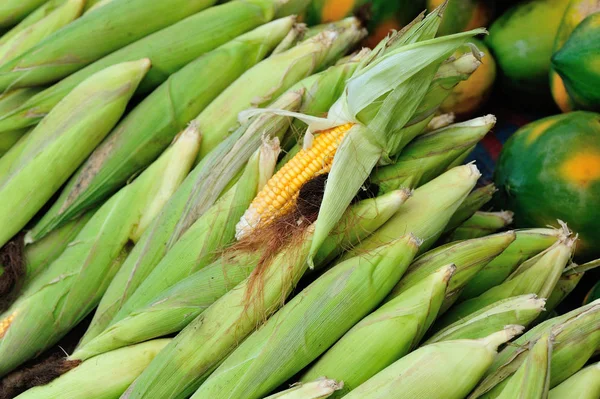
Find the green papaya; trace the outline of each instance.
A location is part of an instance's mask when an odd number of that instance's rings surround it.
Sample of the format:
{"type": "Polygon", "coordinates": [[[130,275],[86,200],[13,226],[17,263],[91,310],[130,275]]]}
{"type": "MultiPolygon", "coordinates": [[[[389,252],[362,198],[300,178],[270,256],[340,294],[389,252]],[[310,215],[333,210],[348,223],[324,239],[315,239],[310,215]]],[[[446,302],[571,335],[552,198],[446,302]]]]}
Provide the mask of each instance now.
{"type": "Polygon", "coordinates": [[[486,39],[504,76],[504,83],[510,90],[533,94],[545,99],[550,99],[548,76],[550,69],[554,40],[569,0],[535,0],[517,4],[509,9],[492,24],[489,31],[489,35],[486,39]]]}
{"type": "Polygon", "coordinates": [[[600,11],[585,18],[574,30],[562,48],[552,56],[552,66],[561,77],[568,93],[578,109],[600,111],[600,11]]]}
{"type": "Polygon", "coordinates": [[[598,243],[600,239],[600,114],[582,111],[575,111],[538,120],[519,129],[504,145],[497,164],[495,175],[495,182],[498,189],[497,205],[501,206],[514,212],[514,220],[517,227],[542,227],[548,225],[557,225],[557,220],[562,220],[580,237],[577,246],[577,254],[583,258],[598,257],[600,250],[598,243]]]}

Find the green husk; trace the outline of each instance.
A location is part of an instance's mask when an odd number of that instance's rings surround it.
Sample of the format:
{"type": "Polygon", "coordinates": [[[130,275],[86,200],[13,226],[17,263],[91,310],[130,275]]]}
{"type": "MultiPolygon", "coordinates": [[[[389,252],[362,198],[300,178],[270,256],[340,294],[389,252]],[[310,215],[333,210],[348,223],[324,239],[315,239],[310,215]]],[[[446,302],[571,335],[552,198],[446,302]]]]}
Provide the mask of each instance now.
{"type": "Polygon", "coordinates": [[[349,49],[355,45],[365,36],[366,32],[356,24],[346,29],[326,31],[319,35],[304,41],[284,52],[272,56],[249,70],[225,90],[203,111],[199,114],[195,120],[203,130],[204,138],[198,161],[204,157],[226,138],[232,128],[236,127],[239,112],[252,106],[257,107],[264,106],[298,82],[329,65],[333,63],[349,49]]]}
{"type": "Polygon", "coordinates": [[[74,89],[27,137],[23,144],[13,147],[0,161],[0,196],[3,200],[3,205],[0,210],[0,223],[3,227],[0,233],[0,245],[4,245],[9,239],[23,228],[60,187],[116,123],[123,113],[128,102],[138,84],[151,65],[147,59],[115,65],[93,76],[74,89]],[[20,153],[14,158],[9,154],[13,151],[20,153]],[[41,170],[51,171],[41,175],[41,170]]]}
{"type": "Polygon", "coordinates": [[[452,265],[448,265],[427,277],[413,287],[382,306],[363,319],[349,331],[331,348],[306,370],[299,381],[310,381],[318,376],[325,375],[344,382],[344,387],[332,396],[341,397],[408,353],[416,346],[436,317],[443,300],[449,281],[456,268],[452,265]]]}
{"type": "Polygon", "coordinates": [[[478,296],[484,292],[502,283],[521,263],[547,249],[554,244],[561,238],[569,234],[568,230],[562,229],[524,229],[522,230],[516,230],[516,239],[505,251],[481,270],[465,288],[460,296],[460,300],[466,300],[478,296]]]}
{"type": "Polygon", "coordinates": [[[15,316],[0,342],[0,355],[3,360],[0,366],[0,376],[5,374],[25,361],[31,359],[53,345],[94,309],[127,254],[130,240],[135,240],[181,182],[191,167],[199,146],[200,136],[198,132],[185,132],[159,159],[132,183],[117,193],[99,209],[79,233],[71,245],[44,271],[34,279],[5,314],[15,316]]]}
{"type": "MultiPolygon", "coordinates": [[[[264,25],[229,42],[201,56],[171,76],[157,89],[132,110],[115,128],[109,137],[97,149],[70,180],[53,206],[35,226],[28,236],[28,240],[34,241],[106,198],[127,181],[135,171],[142,169],[165,149],[176,134],[185,128],[187,124],[229,85],[247,70],[269,54],[290,30],[294,21],[291,16],[264,25]]],[[[256,5],[250,9],[256,11],[256,5]]]]}
{"type": "Polygon", "coordinates": [[[502,390],[498,385],[498,394],[494,395],[494,391],[490,391],[488,396],[500,399],[529,398],[547,398],[549,389],[550,371],[550,363],[554,338],[552,335],[544,335],[535,342],[531,342],[528,356],[512,377],[508,378],[502,390]]]}
{"type": "Polygon", "coordinates": [[[441,342],[422,347],[397,361],[345,396],[348,399],[416,399],[438,399],[442,392],[444,399],[463,399],[477,383],[491,364],[496,356],[498,347],[511,339],[523,330],[518,326],[509,326],[504,329],[479,340],[461,340],[441,342]]]}
{"type": "Polygon", "coordinates": [[[0,45],[4,44],[7,41],[27,28],[41,20],[58,8],[67,0],[48,0],[43,4],[32,12],[18,24],[0,36],[0,45]]]}
{"type": "Polygon", "coordinates": [[[19,56],[52,34],[73,21],[79,17],[82,13],[85,0],[65,0],[61,6],[57,8],[43,18],[12,36],[11,38],[4,40],[0,44],[0,66],[11,60],[19,56]]]}
{"type": "Polygon", "coordinates": [[[550,388],[557,386],[579,370],[590,358],[600,343],[600,300],[574,310],[564,315],[548,320],[535,327],[503,349],[487,372],[486,376],[469,397],[469,399],[479,398],[486,393],[515,373],[527,356],[530,343],[536,341],[545,334],[554,335],[555,339],[553,349],[550,371],[550,388]]]}
{"type": "Polygon", "coordinates": [[[0,28],[5,28],[14,25],[22,20],[26,17],[38,7],[43,4],[46,0],[4,0],[0,6],[0,28]]]}
{"type": "Polygon", "coordinates": [[[596,363],[584,368],[556,387],[549,392],[548,399],[569,399],[573,398],[582,399],[595,399],[600,397],[600,363],[596,363]]]}
{"type": "MultiPolygon", "coordinates": [[[[134,300],[141,296],[134,295],[114,319],[112,325],[91,341],[79,347],[73,355],[74,359],[84,359],[110,349],[179,331],[222,296],[246,278],[254,269],[260,257],[260,252],[249,254],[242,251],[227,255],[218,259],[210,265],[182,280],[166,290],[149,298],[145,303],[139,300],[139,305],[135,306],[134,300]]],[[[317,258],[322,260],[324,266],[328,256],[333,258],[345,248],[354,245],[384,223],[400,206],[407,197],[405,192],[393,192],[383,196],[362,201],[351,207],[341,222],[340,226],[322,248],[330,248],[327,253],[317,258]]]]}
{"type": "MultiPolygon", "coordinates": [[[[151,2],[144,0],[115,1],[92,13],[83,16],[39,43],[20,56],[0,66],[0,89],[16,88],[43,85],[55,82],[67,76],[104,56],[152,33],[168,26],[214,4],[216,0],[155,0],[151,2]]],[[[134,59],[141,58],[137,55],[134,59]]]]}
{"type": "Polygon", "coordinates": [[[458,297],[462,289],[481,269],[505,250],[515,239],[515,232],[506,232],[482,238],[453,243],[431,250],[422,255],[412,263],[403,279],[394,287],[387,300],[394,298],[417,284],[425,278],[450,262],[456,266],[456,270],[449,284],[440,313],[448,309],[458,297]]]}
{"type": "Polygon", "coordinates": [[[0,158],[5,154],[32,129],[26,128],[24,129],[19,129],[0,133],[0,158]]]}
{"type": "Polygon", "coordinates": [[[251,158],[238,182],[230,189],[202,216],[188,230],[148,276],[120,310],[118,315],[112,307],[121,302],[111,295],[105,295],[100,303],[92,321],[85,334],[79,342],[78,348],[85,347],[85,344],[102,332],[113,320],[118,321],[141,305],[153,300],[156,296],[182,280],[215,261],[221,251],[235,240],[235,226],[248,206],[273,172],[279,151],[278,142],[276,138],[273,142],[266,142],[251,158]]]}
{"type": "Polygon", "coordinates": [[[496,118],[490,114],[486,116],[455,124],[439,129],[419,137],[407,145],[394,164],[375,169],[369,180],[378,186],[380,194],[403,187],[410,188],[416,188],[428,182],[445,171],[457,158],[463,154],[466,148],[470,148],[482,139],[491,129],[495,124],[496,118]]]}
{"type": "Polygon", "coordinates": [[[458,227],[462,224],[492,199],[493,194],[496,192],[496,188],[493,183],[473,190],[457,210],[448,223],[445,230],[447,232],[451,231],[458,227]]]}
{"type": "Polygon", "coordinates": [[[296,384],[289,389],[264,398],[267,399],[323,399],[328,398],[336,391],[343,387],[344,383],[337,383],[336,381],[329,379],[322,378],[311,382],[296,384]]]}
{"type": "Polygon", "coordinates": [[[312,238],[314,228],[310,226],[301,233],[300,242],[291,242],[262,267],[262,272],[256,272],[219,299],[192,322],[168,344],[121,398],[125,399],[142,398],[159,398],[169,399],[189,397],[199,386],[238,345],[267,318],[280,307],[308,266],[305,261],[312,238]]]}
{"type": "MultiPolygon", "coordinates": [[[[25,89],[19,89],[0,94],[0,115],[6,114],[19,107],[30,98],[41,91],[41,89],[35,88],[29,88],[25,89]]],[[[23,129],[18,129],[0,133],[0,158],[21,139],[30,129],[28,127],[23,129]]],[[[0,170],[0,178],[6,170],[4,170],[0,170]]],[[[5,169],[8,167],[8,162],[4,162],[5,166],[5,169]]]]}
{"type": "MultiPolygon", "coordinates": [[[[281,5],[280,0],[251,0],[249,1],[233,1],[223,5],[209,8],[141,39],[97,61],[64,79],[47,89],[13,112],[0,118],[0,132],[25,127],[36,123],[79,83],[95,72],[113,64],[143,56],[151,59],[153,67],[138,89],[138,94],[151,91],[162,83],[172,74],[198,57],[255,28],[271,20],[281,5]]],[[[281,0],[295,2],[300,0],[281,0]]]]}
{"type": "Polygon", "coordinates": [[[476,339],[484,337],[499,329],[507,325],[521,325],[526,327],[535,320],[538,315],[543,311],[546,300],[538,298],[534,295],[528,294],[505,299],[498,301],[479,310],[437,332],[428,339],[425,344],[450,340],[463,339],[476,339]]]}
{"type": "Polygon", "coordinates": [[[542,313],[538,319],[539,321],[546,319],[549,315],[576,287],[587,271],[600,267],[600,259],[593,261],[581,265],[573,264],[566,268],[562,274],[556,286],[548,298],[546,305],[546,311],[542,313]]]}
{"type": "MultiPolygon", "coordinates": [[[[210,208],[242,170],[251,156],[260,146],[262,137],[280,137],[287,129],[289,125],[288,118],[270,115],[264,115],[254,119],[238,129],[204,162],[195,167],[135,246],[105,293],[104,304],[115,314],[148,276],[164,256],[195,221],[210,208]]],[[[276,103],[280,108],[297,109],[301,97],[300,93],[290,92],[282,96],[276,103]]]]}
{"type": "Polygon", "coordinates": [[[495,212],[484,212],[478,211],[454,230],[448,237],[448,241],[455,241],[483,237],[505,228],[512,223],[513,217],[513,213],[509,211],[495,212]]]}
{"type": "Polygon", "coordinates": [[[120,349],[101,355],[83,363],[46,385],[35,387],[18,396],[19,399],[54,399],[58,398],[65,399],[111,399],[118,398],[139,375],[156,355],[169,343],[171,339],[159,339],[120,349]]]}
{"type": "Polygon", "coordinates": [[[292,377],[320,355],[380,302],[405,271],[418,249],[418,240],[409,235],[387,245],[342,262],[330,269],[302,291],[266,322],[264,326],[246,339],[200,387],[191,398],[219,398],[242,397],[246,399],[259,399],[292,377]]]}
{"type": "Polygon", "coordinates": [[[479,296],[465,301],[451,308],[436,324],[436,328],[443,328],[489,305],[502,299],[525,294],[534,294],[546,299],[554,289],[560,277],[572,256],[575,239],[567,238],[557,242],[550,248],[520,265],[518,269],[503,283],[485,292],[479,296]]]}
{"type": "MultiPolygon", "coordinates": [[[[433,79],[443,61],[470,37],[484,31],[473,31],[466,33],[419,42],[412,44],[386,47],[385,40],[381,47],[385,49],[385,54],[357,70],[348,83],[343,95],[332,107],[328,115],[327,123],[354,122],[355,124],[345,137],[335,155],[315,229],[315,237],[310,256],[311,260],[343,212],[378,163],[390,163],[390,157],[395,156],[422,128],[408,127],[426,94],[433,79]],[[404,65],[403,73],[398,74],[397,65],[404,65]],[[348,170],[356,171],[349,175],[348,170]]],[[[439,16],[434,12],[422,22],[426,23],[439,16]]]]}
{"type": "Polygon", "coordinates": [[[417,189],[410,198],[389,221],[376,232],[358,246],[352,253],[373,248],[388,242],[405,233],[411,233],[418,237],[423,237],[424,241],[420,249],[421,253],[426,251],[437,239],[442,233],[449,219],[475,185],[480,175],[475,165],[465,165],[453,169],[443,174],[417,189]]]}

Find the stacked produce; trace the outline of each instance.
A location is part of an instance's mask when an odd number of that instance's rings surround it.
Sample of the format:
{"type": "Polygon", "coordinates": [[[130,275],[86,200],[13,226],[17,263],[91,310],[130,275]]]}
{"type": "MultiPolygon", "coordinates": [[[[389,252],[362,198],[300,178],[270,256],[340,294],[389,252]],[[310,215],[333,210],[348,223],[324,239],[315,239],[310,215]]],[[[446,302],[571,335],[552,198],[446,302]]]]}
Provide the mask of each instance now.
{"type": "MultiPolygon", "coordinates": [[[[593,143],[599,116],[581,111],[541,121],[518,134],[502,156],[496,185],[482,182],[477,164],[465,160],[497,123],[494,115],[473,116],[488,98],[496,67],[481,39],[492,10],[481,1],[428,2],[429,12],[417,15],[426,2],[349,2],[297,0],[166,1],[118,0],[7,0],[0,8],[0,82],[0,354],[0,398],[43,399],[192,399],[423,398],[566,398],[573,393],[591,399],[599,396],[600,303],[593,288],[582,306],[566,307],[570,295],[598,269],[595,146],[580,144],[587,138],[593,143]],[[510,196],[509,210],[492,207],[499,194],[510,196]],[[535,201],[533,194],[554,199],[552,206],[535,201]],[[540,166],[540,153],[552,159],[540,166]]],[[[578,105],[594,102],[594,89],[582,88],[569,66],[581,33],[577,27],[553,58],[553,69],[578,105]]],[[[584,20],[580,26],[584,36],[593,34],[584,20]]],[[[550,70],[549,57],[539,69],[550,70]]]]}

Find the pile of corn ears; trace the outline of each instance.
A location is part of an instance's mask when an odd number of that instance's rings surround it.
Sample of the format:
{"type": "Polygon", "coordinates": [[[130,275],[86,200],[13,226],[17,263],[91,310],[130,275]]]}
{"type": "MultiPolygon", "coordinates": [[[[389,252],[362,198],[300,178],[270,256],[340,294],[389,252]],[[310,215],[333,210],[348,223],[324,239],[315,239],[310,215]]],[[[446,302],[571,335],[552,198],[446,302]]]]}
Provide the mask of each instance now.
{"type": "Polygon", "coordinates": [[[594,302],[560,315],[554,310],[598,261],[577,265],[572,260],[578,236],[559,220],[555,226],[510,231],[511,212],[487,212],[495,187],[478,185],[480,174],[475,164],[465,162],[476,145],[496,124],[493,114],[457,123],[438,109],[454,87],[475,72],[483,55],[469,40],[485,32],[484,28],[436,38],[446,4],[386,37],[375,49],[359,49],[366,33],[357,17],[308,28],[296,18],[308,7],[309,0],[180,0],[3,0],[0,14],[0,206],[0,397],[27,399],[276,399],[354,398],[359,399],[600,398],[600,365],[593,359],[600,346],[600,302],[594,302]]]}

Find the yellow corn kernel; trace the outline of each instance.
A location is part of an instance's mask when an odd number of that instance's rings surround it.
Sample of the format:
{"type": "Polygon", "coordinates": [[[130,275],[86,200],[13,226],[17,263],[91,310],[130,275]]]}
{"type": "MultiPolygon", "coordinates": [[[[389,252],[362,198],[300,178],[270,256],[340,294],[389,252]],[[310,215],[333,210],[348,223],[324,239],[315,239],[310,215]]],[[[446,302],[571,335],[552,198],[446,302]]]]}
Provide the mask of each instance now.
{"type": "Polygon", "coordinates": [[[266,225],[278,217],[284,215],[292,210],[301,188],[305,183],[316,176],[330,171],[335,153],[342,140],[354,124],[348,123],[328,130],[323,131],[315,137],[310,148],[301,150],[273,176],[255,198],[237,226],[237,238],[239,239],[259,225],[266,225]]]}
{"type": "Polygon", "coordinates": [[[7,331],[10,326],[14,320],[16,316],[17,312],[15,311],[7,317],[2,320],[0,320],[0,339],[3,338],[7,331]]]}

